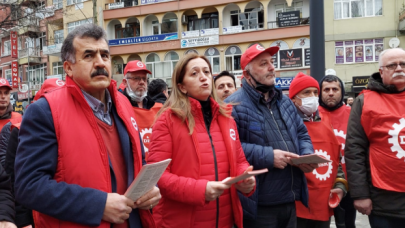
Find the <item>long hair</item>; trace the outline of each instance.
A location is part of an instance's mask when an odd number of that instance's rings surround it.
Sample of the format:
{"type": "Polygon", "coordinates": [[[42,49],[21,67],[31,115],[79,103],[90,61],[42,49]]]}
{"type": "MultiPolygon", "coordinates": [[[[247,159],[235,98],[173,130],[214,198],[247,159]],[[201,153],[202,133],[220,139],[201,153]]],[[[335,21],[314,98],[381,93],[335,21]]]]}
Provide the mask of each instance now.
{"type": "MultiPolygon", "coordinates": [[[[170,96],[163,106],[157,114],[156,119],[165,111],[169,109],[179,118],[180,118],[182,122],[187,121],[188,125],[189,132],[190,136],[193,132],[195,121],[191,111],[191,105],[188,96],[182,92],[177,85],[182,83],[186,73],[186,69],[187,65],[191,60],[199,58],[203,59],[207,63],[209,67],[210,73],[212,73],[212,68],[209,61],[205,56],[201,56],[194,53],[190,53],[185,56],[178,61],[174,69],[172,76],[172,91],[170,96]]],[[[212,90],[210,96],[220,105],[219,113],[227,117],[230,117],[230,110],[224,102],[217,97],[215,86],[211,75],[212,85],[212,90]]]]}

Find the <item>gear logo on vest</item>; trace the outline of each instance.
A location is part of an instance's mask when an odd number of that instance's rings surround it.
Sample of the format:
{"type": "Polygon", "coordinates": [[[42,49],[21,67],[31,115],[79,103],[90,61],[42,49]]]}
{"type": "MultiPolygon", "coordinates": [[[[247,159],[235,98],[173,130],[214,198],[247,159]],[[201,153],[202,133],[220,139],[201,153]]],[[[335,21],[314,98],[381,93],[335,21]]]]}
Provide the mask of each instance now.
{"type": "Polygon", "coordinates": [[[230,136],[235,142],[236,138],[236,133],[234,129],[230,129],[230,136]]]}
{"type": "MultiPolygon", "coordinates": [[[[343,130],[340,130],[340,131],[336,129],[333,129],[334,131],[335,136],[337,137],[339,142],[345,142],[346,138],[346,135],[343,130]]],[[[341,161],[342,164],[345,164],[345,160],[344,156],[342,156],[341,161]]],[[[342,150],[346,149],[345,148],[345,143],[341,143],[342,150]]]]}
{"type": "Polygon", "coordinates": [[[395,123],[392,125],[393,129],[394,130],[391,130],[387,133],[392,137],[388,139],[388,142],[393,145],[391,148],[390,148],[393,153],[397,152],[396,158],[400,159],[404,157],[405,157],[405,150],[402,148],[405,147],[405,134],[400,135],[401,131],[405,128],[405,118],[401,118],[399,121],[399,124],[395,123]]]}
{"type": "MultiPolygon", "coordinates": [[[[332,174],[332,171],[333,167],[332,162],[327,162],[329,163],[322,163],[321,165],[320,163],[318,168],[314,169],[312,173],[316,176],[316,178],[322,181],[326,181],[329,177],[330,179],[330,174],[332,174]]],[[[330,155],[328,155],[327,151],[317,150],[315,150],[315,154],[316,154],[326,159],[330,160],[330,155]]]]}
{"type": "Polygon", "coordinates": [[[135,119],[132,117],[131,116],[131,120],[132,124],[136,130],[137,132],[138,130],[138,126],[135,119]]]}
{"type": "Polygon", "coordinates": [[[145,153],[149,151],[148,150],[150,143],[151,136],[152,132],[152,128],[144,128],[146,129],[142,129],[140,133],[141,135],[141,139],[143,143],[144,147],[145,153]]]}

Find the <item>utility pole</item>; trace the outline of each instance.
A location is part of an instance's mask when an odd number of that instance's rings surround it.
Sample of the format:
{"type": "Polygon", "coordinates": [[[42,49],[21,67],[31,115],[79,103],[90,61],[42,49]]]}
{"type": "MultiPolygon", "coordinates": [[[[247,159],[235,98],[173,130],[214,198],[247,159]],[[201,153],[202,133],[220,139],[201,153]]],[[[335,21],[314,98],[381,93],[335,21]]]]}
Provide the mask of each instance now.
{"type": "Polygon", "coordinates": [[[325,76],[325,40],[324,17],[324,0],[310,0],[310,62],[310,68],[312,77],[319,81],[325,76]]]}
{"type": "Polygon", "coordinates": [[[98,24],[97,9],[97,0],[92,0],[93,4],[93,24],[97,24],[96,25],[98,24]]]}

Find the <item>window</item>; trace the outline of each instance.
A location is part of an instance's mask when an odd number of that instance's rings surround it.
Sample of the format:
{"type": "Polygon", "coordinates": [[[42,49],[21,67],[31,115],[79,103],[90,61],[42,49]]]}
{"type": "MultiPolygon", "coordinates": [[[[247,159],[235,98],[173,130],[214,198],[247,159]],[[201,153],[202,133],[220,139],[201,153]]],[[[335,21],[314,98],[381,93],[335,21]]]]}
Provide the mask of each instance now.
{"type": "Polygon", "coordinates": [[[59,9],[63,8],[63,0],[53,0],[53,6],[56,8],[54,9],[59,9]]]}
{"type": "Polygon", "coordinates": [[[47,67],[46,63],[42,64],[41,64],[33,66],[27,68],[27,74],[31,83],[32,86],[37,85],[41,85],[44,81],[47,73],[47,67]]]}
{"type": "Polygon", "coordinates": [[[186,55],[192,53],[194,53],[198,55],[199,53],[194,49],[190,49],[186,51],[185,54],[186,55]]]}
{"type": "Polygon", "coordinates": [[[70,5],[80,3],[86,1],[84,0],[67,0],[67,5],[70,5]]]}
{"type": "Polygon", "coordinates": [[[339,41],[335,42],[335,64],[346,64],[368,62],[378,62],[379,54],[384,50],[383,45],[383,38],[379,39],[369,39],[361,40],[339,41]]]}
{"type": "Polygon", "coordinates": [[[10,55],[11,55],[11,41],[9,40],[10,41],[5,41],[4,43],[3,56],[10,55]]]}
{"type": "Polygon", "coordinates": [[[202,14],[202,15],[201,19],[198,19],[197,15],[189,16],[188,17],[188,31],[198,30],[205,29],[215,28],[219,28],[218,21],[218,12],[214,12],[216,13],[210,13],[202,14]]]}
{"type": "Polygon", "coordinates": [[[62,80],[65,80],[65,73],[63,67],[63,63],[61,62],[53,62],[52,65],[52,71],[53,75],[62,75],[62,80]]]}
{"type": "Polygon", "coordinates": [[[204,56],[208,58],[212,67],[213,74],[221,73],[220,72],[220,55],[219,51],[215,48],[214,49],[213,47],[206,50],[204,56]]]}
{"type": "Polygon", "coordinates": [[[146,65],[147,69],[151,71],[152,73],[153,74],[148,76],[151,76],[153,78],[158,77],[162,75],[163,75],[163,69],[162,64],[158,64],[160,63],[160,59],[158,55],[154,53],[152,53],[148,55],[146,59],[146,65]]]}
{"type": "Polygon", "coordinates": [[[54,44],[62,44],[64,40],[64,31],[63,29],[61,30],[54,31],[54,44]]]}
{"type": "Polygon", "coordinates": [[[152,27],[153,35],[156,35],[160,34],[160,26],[159,21],[155,21],[157,20],[153,21],[152,22],[152,27]]]}
{"type": "Polygon", "coordinates": [[[77,27],[81,25],[89,23],[93,23],[93,19],[92,18],[88,18],[88,19],[77,21],[69,23],[68,24],[68,33],[69,33],[75,29],[77,27]]]}
{"type": "Polygon", "coordinates": [[[301,1],[297,2],[293,2],[290,7],[286,4],[288,3],[280,4],[275,5],[275,20],[277,21],[276,26],[278,26],[278,14],[280,13],[294,11],[300,11],[300,18],[302,18],[303,4],[303,2],[301,1]]]}
{"type": "Polygon", "coordinates": [[[239,47],[235,46],[229,46],[225,52],[225,62],[226,70],[231,72],[233,73],[236,71],[242,71],[240,63],[242,53],[239,47]]]}
{"type": "Polygon", "coordinates": [[[242,30],[249,30],[254,29],[263,28],[263,21],[264,19],[263,12],[264,11],[259,8],[252,8],[250,9],[246,9],[244,13],[240,13],[239,16],[239,25],[242,25],[242,30]]]}
{"type": "Polygon", "coordinates": [[[165,57],[165,61],[163,66],[165,74],[164,73],[163,77],[172,77],[172,73],[179,59],[179,55],[176,52],[172,51],[168,53],[167,53],[165,57]]]}
{"type": "Polygon", "coordinates": [[[36,45],[35,45],[38,49],[38,46],[41,51],[44,45],[45,47],[46,45],[46,33],[44,32],[43,31],[40,35],[40,37],[36,38],[36,45]]]}
{"type": "Polygon", "coordinates": [[[170,14],[165,15],[162,21],[161,28],[161,34],[172,33],[174,33],[178,31],[177,26],[177,16],[173,13],[168,13],[170,14]]]}
{"type": "Polygon", "coordinates": [[[340,19],[360,17],[378,16],[382,15],[382,0],[334,0],[334,18],[336,19],[340,19]]]}
{"type": "Polygon", "coordinates": [[[115,31],[116,39],[120,38],[139,37],[140,35],[140,26],[139,22],[134,22],[132,23],[126,23],[125,29],[124,27],[123,29],[121,24],[119,24],[115,25],[115,31]]]}
{"type": "Polygon", "coordinates": [[[12,79],[12,76],[11,69],[7,69],[9,70],[5,70],[5,79],[9,81],[9,83],[12,79]]]}

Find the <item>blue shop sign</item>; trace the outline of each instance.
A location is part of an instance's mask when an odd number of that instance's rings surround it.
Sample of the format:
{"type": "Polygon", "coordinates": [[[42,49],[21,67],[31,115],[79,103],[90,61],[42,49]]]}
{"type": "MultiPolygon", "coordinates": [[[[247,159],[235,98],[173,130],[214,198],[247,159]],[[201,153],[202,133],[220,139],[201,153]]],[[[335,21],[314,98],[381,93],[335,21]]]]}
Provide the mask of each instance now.
{"type": "Polygon", "coordinates": [[[276,88],[283,89],[289,89],[291,83],[294,78],[295,77],[284,77],[282,78],[276,78],[275,85],[276,88]]]}
{"type": "Polygon", "coordinates": [[[178,39],[178,33],[170,33],[166,34],[154,35],[150,36],[134,37],[129,38],[115,39],[109,40],[109,45],[112,46],[124,45],[142,43],[153,42],[160,41],[173,40],[178,39]]]}

